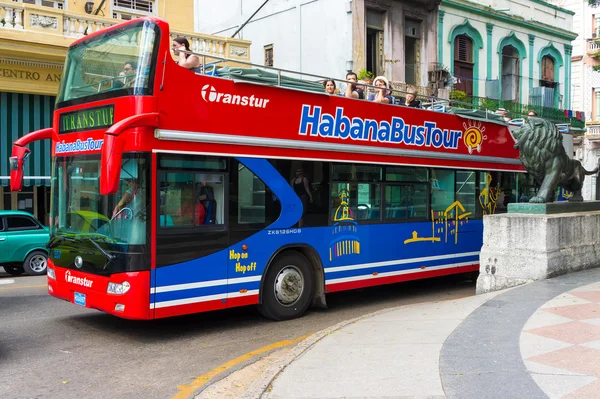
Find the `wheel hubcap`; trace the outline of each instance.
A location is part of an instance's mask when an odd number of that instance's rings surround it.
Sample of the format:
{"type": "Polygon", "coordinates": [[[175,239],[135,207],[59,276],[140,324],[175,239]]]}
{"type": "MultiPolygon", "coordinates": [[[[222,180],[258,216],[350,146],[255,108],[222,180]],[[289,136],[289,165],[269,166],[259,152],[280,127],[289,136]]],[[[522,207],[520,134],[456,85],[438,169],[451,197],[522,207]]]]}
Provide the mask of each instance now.
{"type": "Polygon", "coordinates": [[[304,287],[304,283],[303,276],[299,270],[295,266],[289,265],[282,269],[277,276],[275,280],[274,290],[275,296],[279,303],[285,306],[291,306],[301,297],[304,287]]]}
{"type": "Polygon", "coordinates": [[[46,268],[46,260],[45,256],[37,255],[33,257],[32,258],[30,262],[30,267],[33,271],[38,272],[43,272],[46,268]]]}

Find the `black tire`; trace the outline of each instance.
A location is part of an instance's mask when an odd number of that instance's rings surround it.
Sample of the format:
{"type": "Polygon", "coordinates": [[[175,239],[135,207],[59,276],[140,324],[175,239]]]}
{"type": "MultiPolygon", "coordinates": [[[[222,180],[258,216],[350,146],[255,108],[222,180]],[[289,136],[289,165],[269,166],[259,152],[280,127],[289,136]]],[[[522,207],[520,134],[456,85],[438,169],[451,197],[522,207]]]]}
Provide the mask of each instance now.
{"type": "Polygon", "coordinates": [[[267,318],[278,321],[294,319],[302,316],[310,304],[312,299],[314,288],[312,267],[308,260],[301,254],[294,251],[290,251],[278,256],[271,265],[264,280],[262,290],[262,302],[259,306],[259,311],[267,318]],[[287,288],[285,291],[281,288],[287,288]]]}
{"type": "Polygon", "coordinates": [[[10,265],[3,265],[5,266],[1,266],[4,268],[5,272],[13,276],[18,276],[24,273],[24,269],[21,267],[14,266],[10,265]]]}
{"type": "Polygon", "coordinates": [[[23,264],[23,268],[26,273],[33,276],[46,274],[47,270],[47,253],[40,251],[33,251],[28,255],[23,264]]]}

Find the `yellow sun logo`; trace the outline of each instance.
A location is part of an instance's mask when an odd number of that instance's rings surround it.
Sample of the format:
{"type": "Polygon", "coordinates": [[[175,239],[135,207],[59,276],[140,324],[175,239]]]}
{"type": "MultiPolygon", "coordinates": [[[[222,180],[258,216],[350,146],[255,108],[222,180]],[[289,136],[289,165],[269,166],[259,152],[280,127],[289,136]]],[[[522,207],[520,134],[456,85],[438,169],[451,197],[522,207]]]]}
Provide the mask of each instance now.
{"type": "Polygon", "coordinates": [[[463,126],[465,130],[463,138],[466,146],[468,148],[469,154],[472,154],[473,150],[476,150],[477,152],[481,152],[481,147],[483,140],[487,140],[487,136],[483,135],[485,128],[481,122],[469,122],[469,124],[463,121],[463,126]]]}

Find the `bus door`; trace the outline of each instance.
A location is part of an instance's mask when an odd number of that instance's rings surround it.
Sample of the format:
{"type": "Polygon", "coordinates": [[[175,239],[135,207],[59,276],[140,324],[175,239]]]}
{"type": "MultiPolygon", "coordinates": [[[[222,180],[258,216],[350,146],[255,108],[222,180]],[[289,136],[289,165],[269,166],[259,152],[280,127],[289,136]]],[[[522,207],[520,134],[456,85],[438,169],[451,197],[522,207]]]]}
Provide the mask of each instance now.
{"type": "Polygon", "coordinates": [[[218,166],[223,165],[217,157],[213,160],[203,156],[177,155],[159,155],[158,185],[159,193],[157,200],[159,212],[156,242],[156,268],[153,289],[154,295],[151,301],[154,305],[156,317],[225,308],[227,290],[228,234],[226,200],[228,193],[228,173],[224,166],[219,170],[218,166]]]}
{"type": "Polygon", "coordinates": [[[281,208],[279,200],[275,194],[275,188],[282,186],[289,188],[289,184],[284,180],[276,169],[265,159],[251,158],[238,158],[231,161],[230,204],[229,213],[230,243],[228,261],[228,307],[256,303],[260,286],[260,282],[266,263],[279,244],[272,237],[266,238],[269,232],[265,229],[279,216],[281,208]]]}

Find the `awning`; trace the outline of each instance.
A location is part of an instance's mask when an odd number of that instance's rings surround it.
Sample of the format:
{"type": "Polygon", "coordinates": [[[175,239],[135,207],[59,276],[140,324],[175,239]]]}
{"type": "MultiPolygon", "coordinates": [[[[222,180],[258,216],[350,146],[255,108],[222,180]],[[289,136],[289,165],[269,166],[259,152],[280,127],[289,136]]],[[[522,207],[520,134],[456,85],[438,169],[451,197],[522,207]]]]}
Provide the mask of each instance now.
{"type": "MultiPolygon", "coordinates": [[[[22,136],[30,132],[51,126],[55,102],[55,96],[36,95],[16,93],[0,92],[0,185],[9,186],[9,159],[11,155],[13,142],[22,136]]],[[[48,139],[30,145],[31,154],[25,162],[24,173],[24,185],[28,186],[33,185],[39,186],[44,185],[50,186],[51,166],[51,143],[48,139]]]]}

